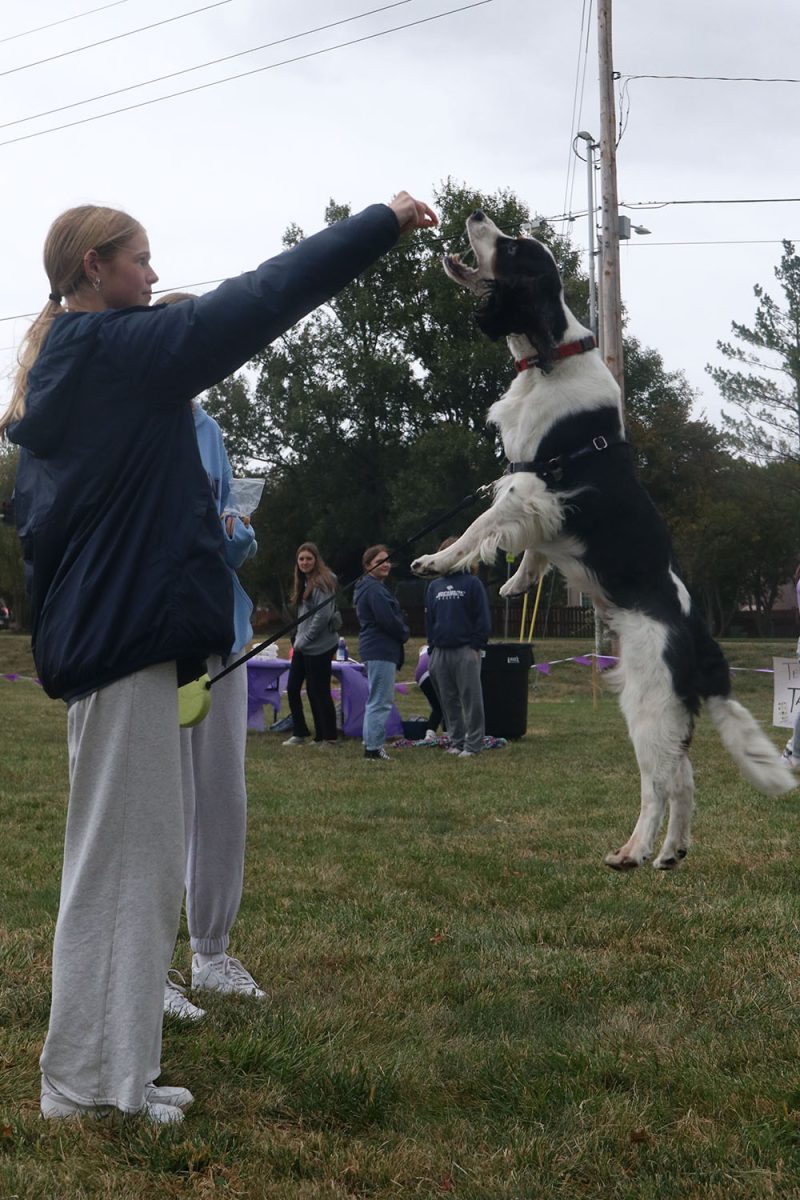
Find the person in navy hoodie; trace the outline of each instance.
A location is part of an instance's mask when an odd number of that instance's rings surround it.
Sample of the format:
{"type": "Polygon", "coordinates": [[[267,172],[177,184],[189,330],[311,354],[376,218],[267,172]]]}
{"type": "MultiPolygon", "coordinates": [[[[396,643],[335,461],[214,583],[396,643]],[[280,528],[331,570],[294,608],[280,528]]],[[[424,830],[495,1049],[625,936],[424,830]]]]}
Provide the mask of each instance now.
{"type": "Polygon", "coordinates": [[[232,579],[224,557],[221,524],[201,461],[189,401],[227,376],[388,251],[401,233],[437,223],[428,206],[401,191],[389,205],[373,205],[193,301],[149,308],[156,275],[144,226],[122,211],[89,205],[69,209],[52,224],[43,250],[50,295],[23,342],[9,410],[0,418],[0,431],[21,447],[16,482],[16,511],[31,598],[33,656],[46,695],[67,700],[70,782],[60,904],[54,940],[50,1025],[41,1058],[41,1112],[48,1118],[103,1114],[117,1109],[161,1123],[178,1121],[192,1098],[187,1089],[159,1087],[164,982],[176,939],[184,882],[184,840],[177,686],[200,676],[210,655],[227,656],[234,640],[232,579]]]}
{"type": "MultiPolygon", "coordinates": [[[[467,759],[476,756],[483,749],[485,726],[481,679],[481,651],[488,641],[491,630],[491,617],[486,590],[477,576],[465,569],[434,580],[427,587],[425,604],[430,674],[439,697],[451,743],[447,752],[467,759]]],[[[448,538],[439,546],[441,551],[454,543],[456,538],[448,538]]]]}
{"type": "Polygon", "coordinates": [[[363,726],[364,758],[388,761],[390,757],[384,748],[386,724],[391,711],[396,671],[404,662],[404,645],[409,636],[409,629],[403,619],[398,602],[385,585],[392,566],[386,545],[378,544],[367,549],[361,558],[364,572],[354,588],[354,602],[359,623],[359,654],[367,668],[368,690],[363,726]]]}

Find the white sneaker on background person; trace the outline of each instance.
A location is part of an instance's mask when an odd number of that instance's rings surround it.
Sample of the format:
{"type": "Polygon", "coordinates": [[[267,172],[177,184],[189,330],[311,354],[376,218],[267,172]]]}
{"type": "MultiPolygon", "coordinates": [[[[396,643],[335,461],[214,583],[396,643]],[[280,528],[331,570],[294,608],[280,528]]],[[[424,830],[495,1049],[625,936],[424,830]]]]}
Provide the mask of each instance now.
{"type": "Polygon", "coordinates": [[[292,747],[305,745],[307,739],[303,736],[292,735],[281,744],[284,746],[292,747]]]}
{"type": "Polygon", "coordinates": [[[234,994],[245,995],[258,1000],[266,999],[266,992],[259,988],[255,981],[239,960],[226,954],[210,957],[194,954],[192,962],[192,989],[214,991],[223,994],[234,994]]]}
{"type": "Polygon", "coordinates": [[[782,753],[782,760],[793,770],[800,771],[800,760],[793,755],[792,750],[792,739],[787,744],[782,753]]]}
{"type": "Polygon", "coordinates": [[[175,1017],[181,1020],[200,1021],[205,1015],[205,1010],[194,1005],[187,997],[185,991],[186,984],[182,975],[177,970],[172,969],[168,972],[164,990],[164,1013],[175,1017]],[[173,980],[173,975],[179,983],[173,980]]]}

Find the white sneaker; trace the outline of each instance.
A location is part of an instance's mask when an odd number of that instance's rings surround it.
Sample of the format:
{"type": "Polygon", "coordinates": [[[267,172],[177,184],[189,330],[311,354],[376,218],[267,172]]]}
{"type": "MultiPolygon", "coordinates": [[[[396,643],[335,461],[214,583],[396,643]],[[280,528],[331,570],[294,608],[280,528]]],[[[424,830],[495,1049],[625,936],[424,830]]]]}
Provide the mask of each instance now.
{"type": "Polygon", "coordinates": [[[473,751],[465,750],[460,751],[458,755],[461,758],[477,757],[477,753],[473,751]]]}
{"type": "MultiPolygon", "coordinates": [[[[42,1117],[48,1120],[71,1120],[84,1119],[95,1120],[109,1118],[116,1110],[111,1106],[83,1105],[66,1097],[55,1088],[45,1075],[43,1076],[40,1109],[42,1117]]],[[[140,1116],[155,1124],[168,1124],[181,1122],[184,1118],[181,1105],[170,1101],[165,1103],[146,1099],[141,1109],[134,1114],[123,1114],[127,1116],[140,1116]]],[[[163,1096],[169,1092],[173,1098],[180,1094],[189,1098],[187,1104],[193,1099],[187,1089],[177,1088],[156,1088],[152,1085],[148,1085],[144,1092],[163,1096]]]]}
{"type": "Polygon", "coordinates": [[[292,736],[282,743],[282,745],[292,747],[305,745],[306,741],[306,737],[292,735],[292,736]]]}
{"type": "Polygon", "coordinates": [[[437,741],[437,736],[436,731],[432,729],[427,729],[424,738],[425,741],[437,741]]]}
{"type": "Polygon", "coordinates": [[[800,760],[793,755],[791,748],[792,743],[790,741],[784,749],[782,753],[782,758],[785,764],[789,766],[793,770],[800,771],[800,760]]]}
{"type": "Polygon", "coordinates": [[[201,989],[219,992],[223,994],[235,994],[246,995],[259,1000],[267,999],[266,993],[258,986],[239,960],[226,954],[222,958],[213,960],[201,967],[194,955],[192,965],[192,989],[201,989]]]}
{"type": "Polygon", "coordinates": [[[194,1097],[188,1089],[176,1086],[158,1086],[153,1083],[145,1086],[145,1103],[182,1109],[186,1109],[193,1103],[194,1097]]]}
{"type": "Polygon", "coordinates": [[[447,749],[446,753],[453,755],[459,755],[463,752],[456,746],[452,746],[447,749]]]}
{"type": "Polygon", "coordinates": [[[168,972],[164,990],[164,1013],[175,1017],[180,1020],[199,1021],[206,1015],[204,1010],[194,1005],[187,997],[184,989],[186,985],[184,978],[177,970],[172,969],[168,972]],[[180,985],[172,980],[171,976],[175,976],[180,981],[180,985]]]}

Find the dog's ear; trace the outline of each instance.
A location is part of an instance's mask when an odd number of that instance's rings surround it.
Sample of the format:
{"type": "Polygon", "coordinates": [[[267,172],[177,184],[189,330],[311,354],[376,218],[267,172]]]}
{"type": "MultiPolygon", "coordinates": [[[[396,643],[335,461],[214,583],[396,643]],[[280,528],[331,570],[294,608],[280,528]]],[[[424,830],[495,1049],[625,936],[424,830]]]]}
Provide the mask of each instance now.
{"type": "Polygon", "coordinates": [[[567,319],[558,293],[554,292],[551,280],[546,277],[535,276],[507,281],[494,281],[485,303],[475,316],[476,322],[484,334],[493,340],[514,334],[527,336],[536,349],[537,355],[543,363],[551,361],[553,350],[563,336],[567,326],[567,319]]]}

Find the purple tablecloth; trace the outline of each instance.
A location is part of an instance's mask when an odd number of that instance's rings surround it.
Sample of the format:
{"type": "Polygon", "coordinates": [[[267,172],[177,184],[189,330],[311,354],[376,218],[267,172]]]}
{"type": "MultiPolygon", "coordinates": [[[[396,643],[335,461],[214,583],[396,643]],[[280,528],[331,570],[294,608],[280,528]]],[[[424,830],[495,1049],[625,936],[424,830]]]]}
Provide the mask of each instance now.
{"type": "MultiPolygon", "coordinates": [[[[248,729],[264,731],[265,725],[263,708],[265,704],[272,705],[276,718],[281,706],[281,694],[285,691],[289,665],[289,660],[254,657],[246,663],[248,679],[248,729]]],[[[357,738],[362,737],[363,719],[368,692],[366,669],[363,664],[349,660],[344,662],[335,661],[331,664],[334,678],[341,688],[342,722],[345,736],[357,738]]],[[[387,736],[397,736],[402,734],[402,722],[397,708],[393,705],[387,724],[387,736]]]]}

